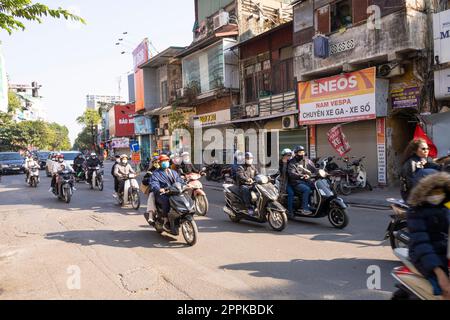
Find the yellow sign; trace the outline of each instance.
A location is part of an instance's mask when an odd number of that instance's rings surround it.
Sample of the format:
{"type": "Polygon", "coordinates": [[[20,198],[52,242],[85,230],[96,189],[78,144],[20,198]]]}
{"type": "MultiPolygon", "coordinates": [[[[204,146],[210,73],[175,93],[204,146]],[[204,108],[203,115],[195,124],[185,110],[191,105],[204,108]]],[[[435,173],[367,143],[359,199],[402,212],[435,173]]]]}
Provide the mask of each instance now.
{"type": "Polygon", "coordinates": [[[205,123],[216,122],[217,118],[217,116],[214,112],[214,114],[210,114],[202,116],[199,116],[199,119],[202,124],[205,123]]]}

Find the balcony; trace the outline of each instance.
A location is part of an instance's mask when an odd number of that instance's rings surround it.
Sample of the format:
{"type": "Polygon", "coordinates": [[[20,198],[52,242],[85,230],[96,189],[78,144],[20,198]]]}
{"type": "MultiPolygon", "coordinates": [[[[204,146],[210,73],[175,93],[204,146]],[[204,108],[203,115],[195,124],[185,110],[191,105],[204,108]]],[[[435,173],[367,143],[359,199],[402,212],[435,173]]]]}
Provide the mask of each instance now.
{"type": "Polygon", "coordinates": [[[365,66],[368,62],[377,63],[399,60],[408,53],[427,49],[427,16],[423,13],[406,7],[406,9],[390,14],[381,18],[381,29],[371,30],[366,23],[356,26],[350,27],[343,32],[335,32],[329,36],[330,52],[330,56],[324,59],[315,57],[313,53],[313,43],[311,42],[298,46],[294,50],[295,61],[294,64],[295,75],[298,79],[307,80],[316,76],[325,75],[332,73],[351,70],[345,70],[347,66],[352,67],[356,67],[365,66]]]}

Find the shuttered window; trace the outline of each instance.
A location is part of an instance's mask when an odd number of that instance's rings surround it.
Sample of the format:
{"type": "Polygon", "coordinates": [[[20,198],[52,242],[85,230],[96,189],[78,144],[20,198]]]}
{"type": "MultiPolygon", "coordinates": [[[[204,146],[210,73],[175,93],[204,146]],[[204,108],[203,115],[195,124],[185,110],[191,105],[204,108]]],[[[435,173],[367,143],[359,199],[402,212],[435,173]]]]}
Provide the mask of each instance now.
{"type": "Polygon", "coordinates": [[[316,28],[316,32],[319,33],[326,34],[330,33],[330,7],[331,6],[327,5],[325,6],[320,8],[316,10],[315,14],[316,18],[315,20],[316,28]]]}
{"type": "Polygon", "coordinates": [[[353,0],[353,23],[356,24],[367,19],[368,15],[367,16],[368,0],[353,0]]]}

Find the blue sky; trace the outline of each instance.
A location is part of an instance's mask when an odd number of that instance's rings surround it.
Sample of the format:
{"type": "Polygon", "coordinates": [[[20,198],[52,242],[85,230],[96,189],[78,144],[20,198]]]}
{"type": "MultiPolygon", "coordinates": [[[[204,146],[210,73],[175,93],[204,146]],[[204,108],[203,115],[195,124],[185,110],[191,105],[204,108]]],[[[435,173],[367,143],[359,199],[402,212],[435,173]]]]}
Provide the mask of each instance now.
{"type": "Polygon", "coordinates": [[[148,0],[41,0],[41,2],[53,7],[69,8],[87,20],[87,26],[68,23],[64,20],[46,19],[43,24],[28,23],[25,32],[18,31],[9,36],[6,32],[0,31],[0,38],[6,62],[6,69],[12,83],[22,83],[31,84],[32,80],[38,82],[43,86],[40,94],[46,98],[44,102],[48,112],[49,120],[66,125],[70,131],[70,137],[73,142],[81,128],[76,124],[75,119],[84,111],[87,94],[118,95],[119,91],[118,78],[122,77],[121,96],[128,97],[126,75],[132,68],[133,59],[130,53],[133,46],[147,36],[160,52],[171,45],[182,46],[190,44],[192,40],[192,29],[194,22],[194,0],[168,0],[164,1],[148,0]],[[123,46],[119,47],[114,44],[122,36],[129,47],[123,46]],[[126,55],[121,55],[121,51],[128,51],[126,55]],[[122,35],[125,30],[129,35],[122,35]]]}

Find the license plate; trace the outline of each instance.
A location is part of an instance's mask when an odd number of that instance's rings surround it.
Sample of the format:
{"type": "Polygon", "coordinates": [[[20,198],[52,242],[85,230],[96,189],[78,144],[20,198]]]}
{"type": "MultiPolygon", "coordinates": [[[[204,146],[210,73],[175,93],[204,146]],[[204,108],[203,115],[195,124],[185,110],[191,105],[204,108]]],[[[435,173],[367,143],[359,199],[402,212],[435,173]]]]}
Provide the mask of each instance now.
{"type": "Polygon", "coordinates": [[[12,170],[20,170],[20,168],[12,168],[12,170]]]}

